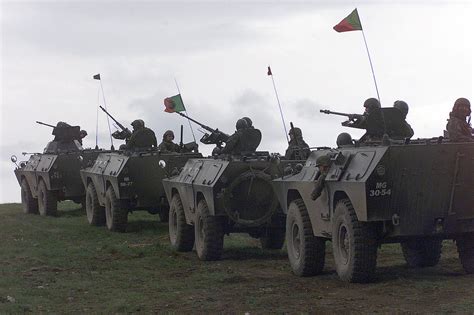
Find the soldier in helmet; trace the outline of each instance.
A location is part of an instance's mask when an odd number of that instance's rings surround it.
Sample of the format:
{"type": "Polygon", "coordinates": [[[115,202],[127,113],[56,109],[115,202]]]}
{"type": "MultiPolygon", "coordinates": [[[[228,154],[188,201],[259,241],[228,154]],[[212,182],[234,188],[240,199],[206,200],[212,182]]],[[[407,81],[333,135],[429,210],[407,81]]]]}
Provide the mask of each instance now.
{"type": "Polygon", "coordinates": [[[316,180],[314,189],[311,193],[311,199],[313,200],[317,200],[320,196],[321,195],[325,185],[325,180],[329,170],[331,163],[330,157],[326,155],[321,155],[323,156],[318,157],[316,161],[316,165],[319,169],[319,175],[316,180]]]}
{"type": "Polygon", "coordinates": [[[365,101],[363,105],[365,109],[364,113],[361,115],[350,115],[349,117],[350,121],[342,124],[346,126],[355,128],[366,129],[366,133],[360,140],[360,141],[381,139],[384,133],[384,125],[380,102],[375,98],[370,98],[365,101]],[[369,123],[369,116],[371,124],[369,123]]]}
{"type": "Polygon", "coordinates": [[[157,146],[157,140],[154,132],[150,129],[146,127],[144,121],[140,119],[137,119],[132,122],[133,131],[125,147],[126,149],[149,148],[157,146]]]}
{"type": "Polygon", "coordinates": [[[407,103],[401,100],[398,100],[394,102],[393,107],[398,109],[401,111],[404,121],[403,120],[403,125],[400,129],[401,133],[399,136],[405,138],[409,138],[413,137],[414,133],[414,132],[410,125],[406,120],[407,115],[409,110],[409,107],[407,103]]]}
{"type": "Polygon", "coordinates": [[[466,120],[467,117],[471,115],[471,109],[469,100],[465,98],[458,98],[455,102],[452,110],[446,127],[449,139],[452,141],[460,142],[467,141],[474,141],[473,130],[469,123],[466,120]]]}
{"type": "Polygon", "coordinates": [[[285,153],[285,158],[289,160],[306,160],[311,152],[307,143],[303,139],[302,132],[300,128],[294,127],[290,129],[289,134],[290,138],[289,145],[285,153]]]}
{"type": "Polygon", "coordinates": [[[171,153],[175,152],[178,153],[182,150],[181,149],[179,145],[174,143],[173,141],[174,139],[174,135],[173,131],[169,130],[167,130],[163,135],[163,140],[158,147],[159,151],[163,152],[164,153],[171,153]]]}
{"type": "Polygon", "coordinates": [[[239,154],[241,153],[241,149],[243,145],[242,142],[244,141],[243,136],[243,130],[248,129],[248,125],[247,121],[243,117],[236,122],[236,130],[228,139],[225,146],[220,152],[220,153],[229,154],[239,154]]]}
{"type": "Polygon", "coordinates": [[[86,137],[88,134],[86,130],[80,130],[79,134],[79,138],[78,140],[81,145],[83,144],[82,139],[86,137]]]}
{"type": "Polygon", "coordinates": [[[353,143],[353,141],[351,135],[348,133],[344,132],[340,134],[339,134],[336,141],[337,147],[345,146],[348,145],[352,145],[353,143]]]}

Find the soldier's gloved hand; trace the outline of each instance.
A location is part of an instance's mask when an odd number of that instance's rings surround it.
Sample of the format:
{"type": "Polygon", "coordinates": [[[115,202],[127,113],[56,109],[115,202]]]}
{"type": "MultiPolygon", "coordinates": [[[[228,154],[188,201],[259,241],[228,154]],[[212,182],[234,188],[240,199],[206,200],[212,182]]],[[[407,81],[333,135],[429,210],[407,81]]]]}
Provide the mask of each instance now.
{"type": "Polygon", "coordinates": [[[315,191],[314,189],[311,193],[311,198],[312,200],[316,200],[320,197],[321,193],[320,191],[319,193],[319,191],[315,189],[315,191]]]}

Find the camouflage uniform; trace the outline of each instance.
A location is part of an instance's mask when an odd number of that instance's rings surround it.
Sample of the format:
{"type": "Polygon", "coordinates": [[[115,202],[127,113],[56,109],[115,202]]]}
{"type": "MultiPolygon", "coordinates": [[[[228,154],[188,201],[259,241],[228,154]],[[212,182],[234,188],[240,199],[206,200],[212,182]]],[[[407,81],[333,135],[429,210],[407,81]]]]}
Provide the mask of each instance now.
{"type": "Polygon", "coordinates": [[[403,120],[404,118],[403,124],[400,129],[400,135],[396,135],[403,138],[409,138],[413,137],[414,133],[414,132],[410,125],[406,120],[407,115],[409,110],[408,104],[405,102],[400,100],[396,100],[398,101],[395,101],[393,107],[399,109],[403,116],[403,120]]]}
{"type": "Polygon", "coordinates": [[[181,147],[177,144],[175,144],[172,140],[168,140],[167,137],[172,134],[174,140],[174,135],[173,131],[169,130],[167,130],[163,135],[163,140],[158,147],[159,151],[163,152],[164,153],[174,153],[172,152],[178,153],[181,151],[181,147]]]}
{"type": "Polygon", "coordinates": [[[243,138],[243,131],[244,129],[248,129],[248,125],[246,120],[244,119],[239,119],[236,124],[236,132],[233,134],[227,139],[225,147],[220,151],[220,153],[229,154],[234,154],[236,155],[241,153],[243,144],[241,143],[246,140],[244,139],[243,138]]]}
{"type": "Polygon", "coordinates": [[[157,146],[157,140],[154,132],[150,129],[145,126],[143,120],[136,120],[131,123],[134,129],[125,147],[126,149],[149,148],[157,146]]]}
{"type": "Polygon", "coordinates": [[[450,140],[459,142],[464,141],[474,141],[473,130],[471,126],[466,122],[466,117],[471,114],[470,104],[469,100],[463,98],[459,98],[455,103],[449,119],[446,128],[448,132],[448,136],[450,140]]]}
{"type": "Polygon", "coordinates": [[[302,132],[300,128],[294,128],[289,131],[290,139],[289,145],[285,153],[285,159],[292,160],[306,160],[309,156],[311,152],[307,143],[303,139],[302,132]]]}
{"type": "Polygon", "coordinates": [[[369,98],[364,102],[365,112],[361,115],[350,115],[354,117],[348,117],[354,122],[347,122],[342,124],[345,126],[362,129],[366,129],[366,134],[358,141],[368,141],[377,140],[381,139],[384,133],[384,123],[380,104],[378,100],[374,98],[369,98]],[[371,123],[369,125],[369,115],[371,123]]]}
{"type": "Polygon", "coordinates": [[[320,197],[325,186],[325,180],[329,170],[330,164],[331,162],[329,157],[325,155],[318,157],[317,161],[316,162],[316,166],[319,167],[319,176],[315,182],[315,186],[312,192],[311,193],[311,198],[312,200],[316,200],[320,197]]]}

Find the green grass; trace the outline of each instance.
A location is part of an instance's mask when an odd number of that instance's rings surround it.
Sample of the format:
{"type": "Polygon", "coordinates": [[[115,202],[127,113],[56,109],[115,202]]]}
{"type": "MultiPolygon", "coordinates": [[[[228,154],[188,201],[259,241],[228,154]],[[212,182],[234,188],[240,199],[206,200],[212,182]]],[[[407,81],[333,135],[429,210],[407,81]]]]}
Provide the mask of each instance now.
{"type": "Polygon", "coordinates": [[[104,228],[89,226],[82,210],[72,203],[60,203],[59,217],[43,217],[23,214],[19,204],[0,204],[0,313],[42,312],[47,313],[90,313],[169,312],[175,313],[242,312],[262,313],[275,312],[281,313],[354,311],[359,312],[474,312],[474,277],[465,275],[457,259],[455,246],[447,241],[441,262],[437,267],[418,270],[406,268],[398,244],[383,246],[379,252],[377,282],[365,285],[347,284],[339,281],[335,273],[329,242],[325,273],[319,277],[299,278],[292,275],[284,251],[262,251],[258,241],[243,235],[226,236],[223,260],[215,262],[200,262],[194,252],[178,253],[170,248],[167,233],[167,225],[158,221],[158,217],[142,212],[130,214],[128,233],[111,233],[104,228]]]}

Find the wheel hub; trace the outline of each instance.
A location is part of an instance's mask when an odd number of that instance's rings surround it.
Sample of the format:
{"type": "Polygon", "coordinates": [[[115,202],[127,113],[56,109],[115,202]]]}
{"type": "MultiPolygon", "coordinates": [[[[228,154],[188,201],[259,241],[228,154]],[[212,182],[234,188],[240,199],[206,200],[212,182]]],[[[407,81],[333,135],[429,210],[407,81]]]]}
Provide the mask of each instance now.
{"type": "Polygon", "coordinates": [[[342,259],[342,261],[345,265],[348,262],[349,258],[350,245],[350,241],[348,233],[346,226],[342,224],[339,228],[338,243],[339,252],[342,259]]]}
{"type": "Polygon", "coordinates": [[[291,232],[292,238],[292,245],[295,257],[295,258],[299,259],[301,254],[301,239],[300,235],[299,226],[298,226],[295,221],[292,226],[291,232]]]}

